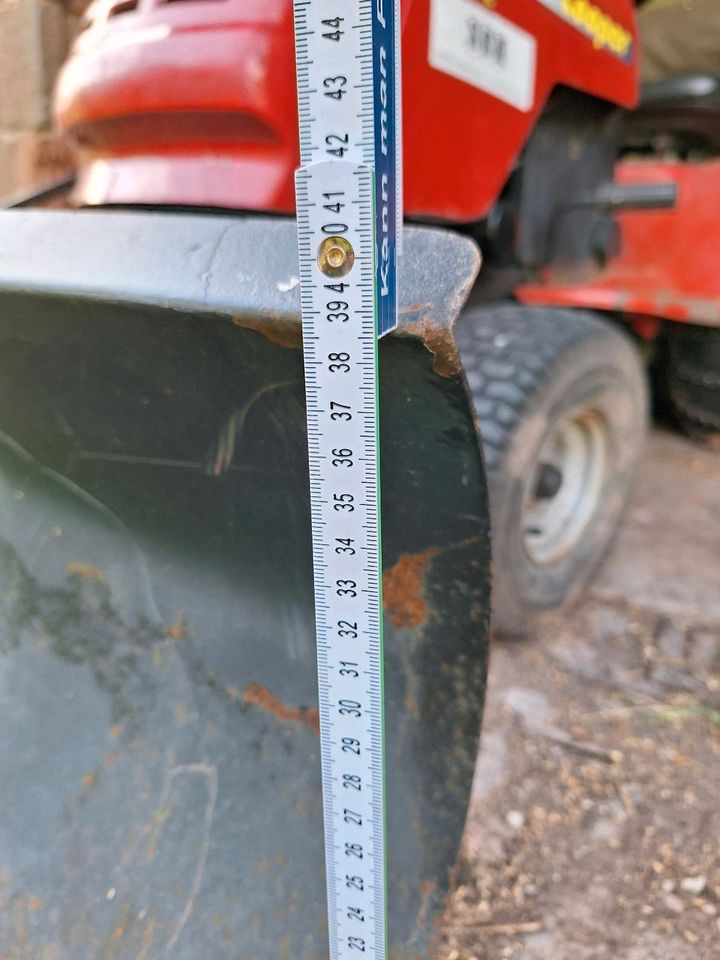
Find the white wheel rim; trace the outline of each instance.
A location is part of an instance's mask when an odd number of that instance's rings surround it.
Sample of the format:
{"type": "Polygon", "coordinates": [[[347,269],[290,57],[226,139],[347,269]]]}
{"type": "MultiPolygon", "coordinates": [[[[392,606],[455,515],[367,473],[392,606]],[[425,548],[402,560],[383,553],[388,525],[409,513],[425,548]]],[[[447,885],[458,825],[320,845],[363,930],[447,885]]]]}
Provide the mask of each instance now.
{"type": "Polygon", "coordinates": [[[543,442],[533,471],[526,486],[522,514],[524,544],[527,554],[534,563],[545,566],[559,561],[572,552],[581,540],[596,513],[602,497],[607,475],[609,447],[607,425],[604,419],[594,411],[583,410],[571,414],[558,423],[543,442]]]}

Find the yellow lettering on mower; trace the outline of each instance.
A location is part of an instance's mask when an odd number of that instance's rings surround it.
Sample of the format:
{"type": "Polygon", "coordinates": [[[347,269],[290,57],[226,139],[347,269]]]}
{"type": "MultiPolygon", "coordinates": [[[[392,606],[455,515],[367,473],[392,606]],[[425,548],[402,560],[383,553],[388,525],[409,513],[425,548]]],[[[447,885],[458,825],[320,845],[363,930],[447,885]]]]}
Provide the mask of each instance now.
{"type": "Polygon", "coordinates": [[[562,0],[562,9],[563,15],[589,35],[596,49],[606,48],[621,58],[625,58],[629,51],[632,40],[632,34],[606,14],[589,0],[562,0]]]}

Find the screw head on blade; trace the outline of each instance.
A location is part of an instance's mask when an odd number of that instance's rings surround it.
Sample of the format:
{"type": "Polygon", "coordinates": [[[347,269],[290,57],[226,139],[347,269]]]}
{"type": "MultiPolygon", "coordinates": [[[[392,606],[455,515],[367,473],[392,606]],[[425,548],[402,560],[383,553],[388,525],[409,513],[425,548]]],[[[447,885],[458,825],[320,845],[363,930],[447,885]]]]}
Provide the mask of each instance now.
{"type": "Polygon", "coordinates": [[[337,278],[345,276],[352,270],[355,260],[355,253],[353,247],[345,238],[338,236],[331,236],[323,240],[318,249],[317,262],[322,273],[331,278],[337,278]]]}

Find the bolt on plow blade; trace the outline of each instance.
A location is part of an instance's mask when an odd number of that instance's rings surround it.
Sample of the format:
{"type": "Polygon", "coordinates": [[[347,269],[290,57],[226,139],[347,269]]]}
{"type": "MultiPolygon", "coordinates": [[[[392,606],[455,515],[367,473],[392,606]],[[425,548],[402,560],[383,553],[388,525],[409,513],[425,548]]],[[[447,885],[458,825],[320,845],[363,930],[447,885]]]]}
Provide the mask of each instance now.
{"type": "MultiPolygon", "coordinates": [[[[228,960],[326,958],[326,915],[306,434],[294,222],[281,220],[130,213],[12,213],[0,215],[0,700],[2,707],[0,802],[0,953],[58,960],[228,960]]],[[[408,230],[401,288],[402,325],[380,348],[388,797],[389,940],[391,958],[430,958],[469,799],[485,685],[489,595],[488,515],[482,457],[450,329],[478,266],[474,246],[462,238],[431,230],[408,230]]]]}

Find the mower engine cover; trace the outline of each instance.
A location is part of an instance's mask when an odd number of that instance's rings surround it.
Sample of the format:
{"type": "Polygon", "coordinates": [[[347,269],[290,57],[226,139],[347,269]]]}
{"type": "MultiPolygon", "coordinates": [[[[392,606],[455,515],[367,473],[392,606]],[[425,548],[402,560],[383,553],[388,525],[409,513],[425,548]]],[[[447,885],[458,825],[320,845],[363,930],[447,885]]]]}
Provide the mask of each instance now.
{"type": "MultiPolygon", "coordinates": [[[[74,199],[80,205],[139,204],[213,207],[291,213],[294,208],[293,173],[299,163],[292,0],[94,0],[59,80],[54,101],[58,123],[79,149],[80,173],[74,199]]],[[[479,220],[486,215],[500,193],[553,88],[562,85],[629,107],[635,102],[637,41],[632,0],[505,0],[483,3],[478,0],[403,0],[402,9],[406,213],[412,217],[454,222],[479,220]]]]}

